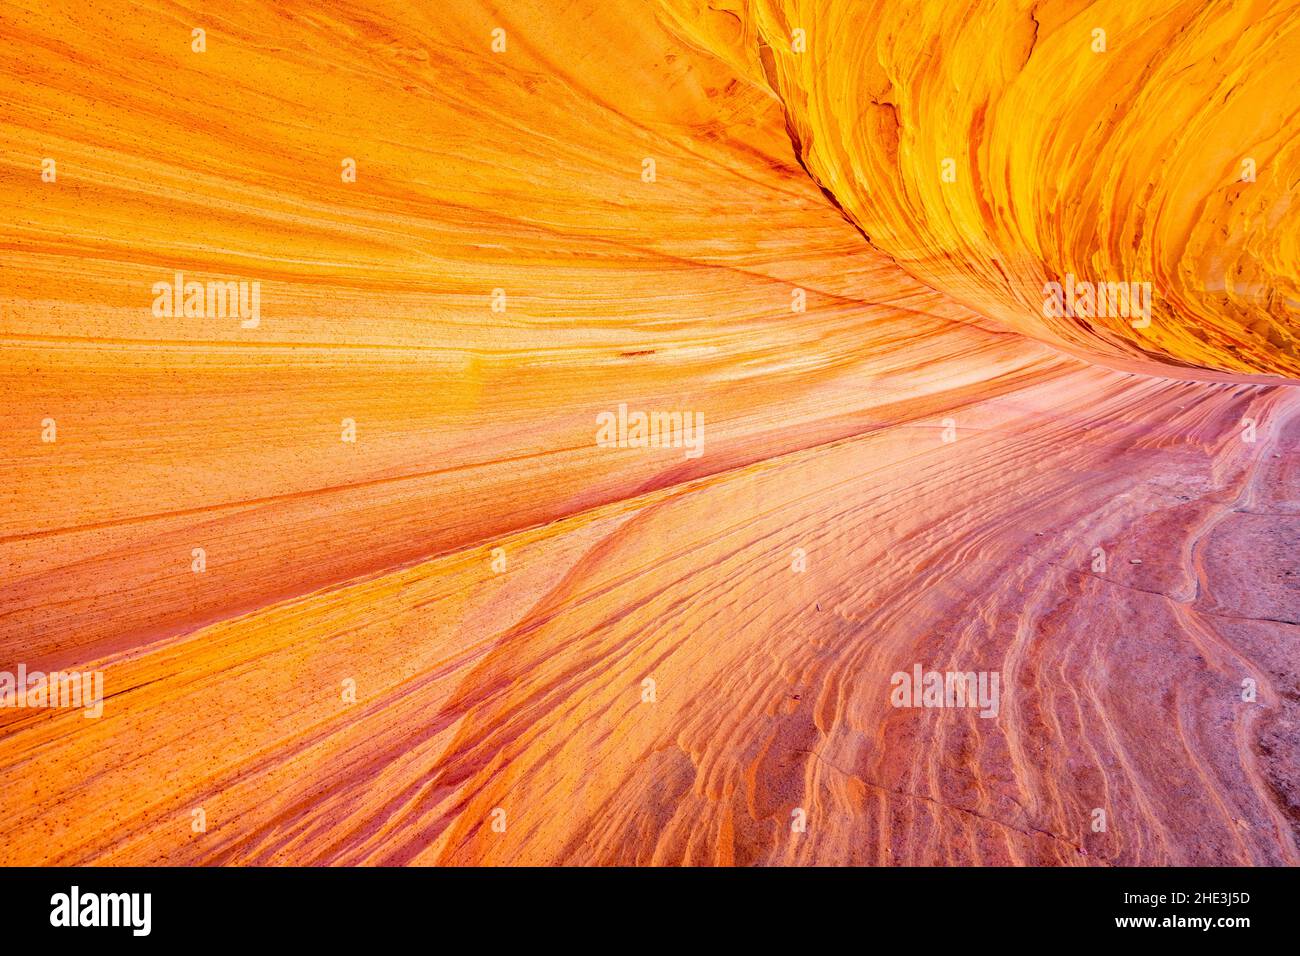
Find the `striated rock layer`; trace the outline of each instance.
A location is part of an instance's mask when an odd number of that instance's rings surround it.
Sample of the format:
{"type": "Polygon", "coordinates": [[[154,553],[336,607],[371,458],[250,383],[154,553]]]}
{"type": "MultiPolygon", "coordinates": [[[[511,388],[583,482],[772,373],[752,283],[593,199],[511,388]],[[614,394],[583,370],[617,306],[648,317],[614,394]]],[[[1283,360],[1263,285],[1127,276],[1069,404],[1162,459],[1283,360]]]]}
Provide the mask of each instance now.
{"type": "Polygon", "coordinates": [[[578,2],[411,4],[53,5],[16,0],[0,11],[1,378],[10,411],[0,422],[0,671],[101,670],[103,717],[73,709],[0,707],[0,864],[1294,864],[1300,861],[1300,415],[1297,278],[1295,5],[1170,3],[1140,14],[1119,3],[578,2]],[[704,416],[701,448],[600,448],[596,420],[620,407],[704,416]],[[1045,315],[1043,286],[1064,279],[1151,283],[1149,325],[1119,315],[1045,315]],[[915,668],[998,675],[997,709],[897,706],[895,677],[915,668]],[[260,315],[157,314],[155,283],[187,279],[260,283],[260,315]]]}
{"type": "Polygon", "coordinates": [[[919,277],[1007,325],[1083,354],[1131,366],[1136,356],[1176,365],[1295,376],[1300,369],[1300,217],[1289,213],[1300,171],[1299,17],[1290,2],[1214,3],[1040,2],[981,0],[918,4],[879,0],[670,0],[682,31],[779,96],[801,162],[875,245],[919,277]],[[1044,316],[1042,287],[1070,276],[1089,282],[1152,284],[1150,325],[1113,315],[1044,316]]]}

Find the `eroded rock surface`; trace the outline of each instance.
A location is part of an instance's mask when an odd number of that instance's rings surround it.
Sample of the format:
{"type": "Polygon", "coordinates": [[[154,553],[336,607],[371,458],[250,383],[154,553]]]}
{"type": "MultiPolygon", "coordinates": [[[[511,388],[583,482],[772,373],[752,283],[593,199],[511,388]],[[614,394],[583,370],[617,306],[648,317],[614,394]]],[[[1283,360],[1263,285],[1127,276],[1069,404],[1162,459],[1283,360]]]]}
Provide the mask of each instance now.
{"type": "Polygon", "coordinates": [[[1063,3],[693,2],[357,4],[86,6],[13,1],[0,14],[3,357],[0,668],[103,670],[105,711],[0,708],[0,863],[1293,864],[1300,862],[1300,401],[1297,353],[1296,5],[1063,3]],[[595,421],[619,406],[703,414],[704,449],[598,447],[595,421]],[[1065,277],[1152,284],[1150,325],[1125,316],[1045,317],[1043,285],[1065,277]],[[914,668],[999,674],[999,709],[893,707],[891,677],[914,668]],[[260,282],[260,319],[154,314],[154,286],[180,272],[194,279],[260,282]]]}

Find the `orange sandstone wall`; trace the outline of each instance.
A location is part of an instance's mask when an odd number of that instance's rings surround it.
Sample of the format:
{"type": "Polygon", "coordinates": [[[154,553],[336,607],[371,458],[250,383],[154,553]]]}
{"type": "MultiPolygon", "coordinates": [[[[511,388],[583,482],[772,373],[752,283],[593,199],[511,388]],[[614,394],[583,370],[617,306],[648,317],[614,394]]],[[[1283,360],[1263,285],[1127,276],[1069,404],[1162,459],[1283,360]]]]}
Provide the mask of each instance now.
{"type": "Polygon", "coordinates": [[[1291,4],[931,3],[618,2],[82,5],[12,1],[0,11],[0,386],[0,669],[102,671],[104,711],[0,706],[0,863],[345,864],[966,864],[1297,863],[1297,642],[1300,633],[1300,401],[1296,393],[1295,10],[1291,4]],[[891,678],[915,666],[999,674],[999,713],[893,706],[891,678]],[[1124,316],[1044,316],[1043,284],[1065,278],[1151,283],[1149,325],[1124,316]],[[600,448],[596,421],[619,406],[703,416],[703,448],[600,448]],[[155,284],[186,279],[258,283],[258,316],[157,309],[155,284]]]}

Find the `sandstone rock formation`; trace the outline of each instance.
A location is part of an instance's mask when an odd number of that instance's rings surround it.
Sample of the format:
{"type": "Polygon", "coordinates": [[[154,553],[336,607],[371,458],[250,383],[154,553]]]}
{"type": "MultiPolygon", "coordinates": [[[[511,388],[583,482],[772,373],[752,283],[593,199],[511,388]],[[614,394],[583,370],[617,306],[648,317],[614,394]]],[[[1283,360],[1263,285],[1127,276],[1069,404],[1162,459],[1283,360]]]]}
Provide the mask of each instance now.
{"type": "Polygon", "coordinates": [[[1294,864],[1300,861],[1300,330],[1296,4],[708,0],[289,4],[55,5],[14,0],[1,11],[1,376],[0,669],[103,671],[104,716],[57,708],[0,708],[0,864],[1294,864]],[[620,406],[703,415],[704,450],[597,446],[596,418],[620,406]],[[913,668],[999,674],[1000,709],[894,707],[890,678],[913,668]],[[1150,283],[1150,323],[1128,315],[1049,315],[1043,289],[1070,282],[1150,283]],[[192,281],[258,283],[261,311],[158,315],[156,288],[179,272],[192,281]]]}

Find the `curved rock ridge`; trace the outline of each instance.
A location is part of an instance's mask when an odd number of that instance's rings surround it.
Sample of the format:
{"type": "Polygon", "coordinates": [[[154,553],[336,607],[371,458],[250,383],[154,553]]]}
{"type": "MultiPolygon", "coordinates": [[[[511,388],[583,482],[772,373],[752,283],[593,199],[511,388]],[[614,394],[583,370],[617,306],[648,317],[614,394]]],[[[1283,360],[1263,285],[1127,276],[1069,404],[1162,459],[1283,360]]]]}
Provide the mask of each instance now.
{"type": "Polygon", "coordinates": [[[0,672],[94,672],[103,677],[102,715],[71,707],[0,706],[0,864],[1296,865],[1300,860],[1300,396],[1296,388],[1293,104],[1294,8],[1279,4],[1164,4],[1136,19],[1119,4],[553,2],[119,4],[113,9],[12,0],[0,17],[0,319],[0,672]],[[1152,318],[1043,316],[1042,283],[1065,277],[1152,282],[1152,318]],[[179,271],[184,281],[258,283],[258,313],[158,304],[179,271]],[[638,411],[703,422],[695,445],[625,441],[638,411]],[[928,673],[972,674],[978,706],[936,706],[920,690],[928,673]],[[1245,151],[1257,160],[1254,182],[1233,181],[1245,151]],[[1094,20],[1108,30],[1105,54],[1089,50],[1094,20]]]}
{"type": "Polygon", "coordinates": [[[671,0],[680,30],[779,95],[800,160],[872,243],[922,280],[1002,323],[1071,350],[1159,374],[1161,366],[1295,377],[1300,373],[1300,217],[1293,208],[1300,176],[1300,27],[1293,2],[1145,4],[984,0],[915,4],[878,0],[844,3],[797,0],[671,0]],[[1047,283],[1150,283],[1150,314],[1133,316],[1081,302],[1077,309],[1044,308],[1047,283]]]}

